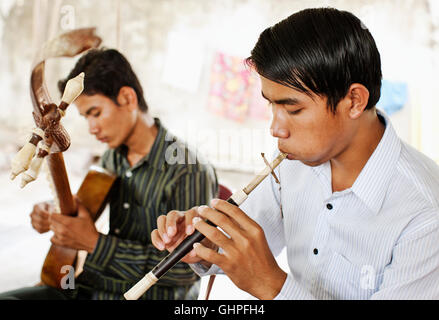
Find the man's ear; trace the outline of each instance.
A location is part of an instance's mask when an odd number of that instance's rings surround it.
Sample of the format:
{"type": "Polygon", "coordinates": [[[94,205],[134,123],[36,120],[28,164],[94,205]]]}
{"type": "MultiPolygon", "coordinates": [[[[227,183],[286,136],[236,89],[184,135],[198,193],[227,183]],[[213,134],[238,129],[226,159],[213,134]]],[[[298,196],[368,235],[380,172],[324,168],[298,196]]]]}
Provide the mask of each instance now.
{"type": "Polygon", "coordinates": [[[137,95],[134,89],[128,86],[124,86],[120,88],[117,98],[117,101],[120,106],[125,106],[129,108],[130,110],[134,110],[138,108],[138,104],[137,95]]]}
{"type": "Polygon", "coordinates": [[[369,97],[369,92],[367,88],[363,85],[358,83],[353,83],[350,87],[346,96],[350,101],[350,106],[348,106],[349,117],[352,119],[358,119],[361,115],[365,109],[368,103],[369,97]]]}

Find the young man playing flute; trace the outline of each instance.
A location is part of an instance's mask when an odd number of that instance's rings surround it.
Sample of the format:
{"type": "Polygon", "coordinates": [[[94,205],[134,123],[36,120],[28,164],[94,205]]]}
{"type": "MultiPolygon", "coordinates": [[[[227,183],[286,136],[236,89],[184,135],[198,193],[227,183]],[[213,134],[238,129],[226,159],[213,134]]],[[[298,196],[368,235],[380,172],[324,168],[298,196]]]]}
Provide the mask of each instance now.
{"type": "Polygon", "coordinates": [[[211,207],[203,206],[184,212],[172,211],[158,218],[158,228],[152,232],[152,242],[159,249],[173,251],[181,239],[197,230],[207,237],[182,259],[191,265],[198,274],[205,275],[223,272],[241,289],[260,299],[439,299],[439,168],[433,161],[411,147],[398,137],[388,117],[375,107],[379,99],[382,78],[380,56],[373,37],[360,20],[350,13],[329,8],[302,10],[262,32],[247,61],[260,75],[263,96],[271,103],[273,115],[270,133],[278,139],[278,149],[289,156],[274,170],[280,184],[271,176],[265,179],[239,208],[222,200],[212,200],[211,207]],[[274,259],[285,246],[287,253],[289,272],[284,272],[274,259]],[[205,218],[219,227],[227,234],[206,223],[205,218]]]}

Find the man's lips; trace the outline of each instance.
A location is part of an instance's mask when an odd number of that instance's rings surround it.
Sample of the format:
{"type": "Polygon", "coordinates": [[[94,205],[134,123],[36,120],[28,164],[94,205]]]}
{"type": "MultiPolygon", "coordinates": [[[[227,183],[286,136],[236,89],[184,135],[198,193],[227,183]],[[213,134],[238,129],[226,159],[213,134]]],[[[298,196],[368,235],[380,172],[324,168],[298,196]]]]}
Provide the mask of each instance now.
{"type": "Polygon", "coordinates": [[[287,157],[285,157],[289,160],[294,160],[295,158],[293,154],[289,153],[288,152],[283,150],[282,148],[278,148],[280,152],[287,154],[287,157]]]}
{"type": "Polygon", "coordinates": [[[109,139],[106,137],[97,137],[97,139],[101,142],[105,142],[103,143],[108,142],[109,139]]]}

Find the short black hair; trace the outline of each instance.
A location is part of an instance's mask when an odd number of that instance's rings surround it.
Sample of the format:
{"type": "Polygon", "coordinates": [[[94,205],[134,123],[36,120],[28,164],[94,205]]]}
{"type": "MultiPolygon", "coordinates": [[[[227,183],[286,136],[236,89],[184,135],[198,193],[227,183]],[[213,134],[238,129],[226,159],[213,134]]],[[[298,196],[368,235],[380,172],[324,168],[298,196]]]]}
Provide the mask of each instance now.
{"type": "Polygon", "coordinates": [[[148,106],[143,95],[143,90],[137,77],[128,61],[121,53],[114,49],[99,48],[101,49],[91,49],[78,60],[75,66],[66,78],[58,82],[58,89],[63,94],[67,81],[84,72],[85,74],[83,94],[90,95],[101,94],[109,98],[118,105],[117,101],[117,97],[121,87],[126,86],[133,88],[136,93],[139,107],[142,112],[147,112],[148,106]]]}
{"type": "Polygon", "coordinates": [[[262,32],[255,46],[251,52],[251,56],[246,59],[247,64],[254,67],[260,75],[270,80],[295,89],[308,94],[312,92],[320,96],[326,96],[328,106],[332,112],[336,113],[336,107],[340,100],[345,97],[351,84],[359,83],[365,86],[369,92],[369,98],[366,109],[374,108],[380,97],[382,75],[380,55],[375,42],[370,32],[360,20],[350,12],[342,11],[332,8],[314,8],[300,11],[290,16],[262,32]]]}

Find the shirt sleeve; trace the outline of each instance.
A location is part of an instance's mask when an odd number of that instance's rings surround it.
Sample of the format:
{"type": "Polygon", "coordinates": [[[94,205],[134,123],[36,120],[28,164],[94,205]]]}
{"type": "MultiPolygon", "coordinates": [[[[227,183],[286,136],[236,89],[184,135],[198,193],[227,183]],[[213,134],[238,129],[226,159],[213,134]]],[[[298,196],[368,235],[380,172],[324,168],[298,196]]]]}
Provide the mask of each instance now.
{"type": "MultiPolygon", "coordinates": [[[[113,276],[120,280],[120,285],[128,289],[133,283],[137,281],[153,268],[168,254],[166,251],[160,252],[151,244],[146,244],[136,241],[122,239],[114,235],[108,235],[100,234],[95,250],[87,256],[84,269],[96,274],[113,276]]],[[[179,210],[184,211],[196,206],[208,203],[216,194],[217,190],[217,183],[216,176],[212,175],[212,171],[206,170],[195,172],[184,172],[174,180],[169,182],[164,195],[165,200],[161,202],[160,209],[160,214],[165,214],[172,210],[179,210]]],[[[174,285],[185,285],[193,283],[197,278],[188,265],[184,263],[179,263],[160,279],[161,284],[174,285]]],[[[115,286],[115,282],[110,280],[106,281],[104,277],[99,277],[94,280],[99,282],[102,289],[107,290],[112,290],[111,286],[115,286]]],[[[156,224],[152,228],[156,228],[156,224]]]]}

